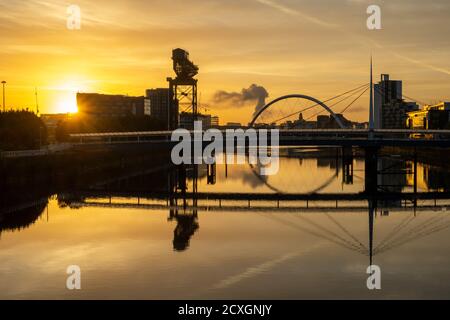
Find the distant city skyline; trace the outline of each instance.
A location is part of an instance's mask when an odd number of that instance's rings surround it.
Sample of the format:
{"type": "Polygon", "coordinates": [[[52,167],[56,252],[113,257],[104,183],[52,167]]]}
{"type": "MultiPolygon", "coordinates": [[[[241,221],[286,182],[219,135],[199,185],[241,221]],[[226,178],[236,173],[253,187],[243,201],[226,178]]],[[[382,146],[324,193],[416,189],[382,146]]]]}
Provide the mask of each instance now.
{"type": "MultiPolygon", "coordinates": [[[[76,1],[82,12],[82,25],[80,30],[66,29],[67,8],[71,3],[52,0],[33,0],[25,2],[14,0],[0,4],[0,24],[2,28],[2,46],[0,50],[0,80],[6,80],[7,106],[35,108],[35,86],[39,94],[39,107],[42,113],[55,113],[75,110],[77,91],[144,96],[146,88],[167,87],[166,77],[173,75],[170,56],[173,48],[180,47],[189,51],[193,60],[200,66],[199,81],[200,104],[208,105],[210,113],[219,115],[221,122],[249,122],[257,100],[250,100],[238,105],[214,102],[216,92],[238,93],[254,84],[267,89],[269,100],[288,93],[301,93],[325,99],[354,86],[368,82],[368,65],[370,54],[374,56],[374,81],[378,82],[380,73],[389,73],[393,79],[403,80],[405,94],[422,101],[431,103],[450,100],[450,42],[448,38],[450,27],[446,20],[450,13],[450,3],[446,0],[423,1],[415,0],[374,1],[358,0],[336,1],[253,0],[171,1],[144,1],[132,0],[125,3],[113,3],[103,0],[94,2],[85,0],[76,1]],[[378,4],[382,10],[382,30],[369,31],[366,27],[366,7],[371,4],[378,4]]],[[[351,111],[348,117],[355,121],[367,121],[368,93],[351,111]]]]}

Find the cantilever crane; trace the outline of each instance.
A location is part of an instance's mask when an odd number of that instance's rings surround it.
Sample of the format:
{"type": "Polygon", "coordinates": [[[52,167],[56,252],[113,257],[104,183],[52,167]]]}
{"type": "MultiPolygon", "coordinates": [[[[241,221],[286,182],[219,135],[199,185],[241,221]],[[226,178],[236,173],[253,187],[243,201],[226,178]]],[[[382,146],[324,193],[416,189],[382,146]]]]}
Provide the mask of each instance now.
{"type": "Polygon", "coordinates": [[[199,68],[193,62],[189,60],[189,53],[182,49],[178,48],[173,50],[172,55],[173,64],[173,68],[179,80],[187,80],[191,79],[198,74],[199,68]]]}
{"type": "Polygon", "coordinates": [[[177,77],[174,79],[168,78],[170,89],[169,121],[168,126],[169,130],[175,129],[178,125],[178,118],[179,108],[183,106],[182,110],[192,110],[194,122],[197,118],[198,114],[197,89],[197,79],[193,78],[198,74],[199,67],[192,62],[189,58],[189,53],[183,49],[177,48],[172,51],[173,68],[177,77]]]}

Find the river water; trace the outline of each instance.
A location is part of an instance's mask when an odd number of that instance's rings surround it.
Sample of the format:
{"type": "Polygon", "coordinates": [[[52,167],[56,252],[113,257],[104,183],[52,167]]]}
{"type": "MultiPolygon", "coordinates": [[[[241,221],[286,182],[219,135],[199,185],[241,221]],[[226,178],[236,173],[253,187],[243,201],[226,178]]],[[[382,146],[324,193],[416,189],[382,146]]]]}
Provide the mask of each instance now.
{"type": "MultiPolygon", "coordinates": [[[[102,181],[79,190],[65,191],[40,200],[36,204],[19,203],[2,216],[0,223],[0,298],[7,299],[313,299],[383,299],[450,298],[450,199],[421,199],[416,202],[398,199],[381,200],[375,203],[351,195],[361,195],[365,188],[365,159],[357,156],[345,161],[333,149],[290,149],[282,153],[279,174],[268,177],[259,176],[257,168],[247,165],[218,165],[212,169],[202,166],[175,171],[176,181],[170,181],[174,170],[144,171],[102,181]],[[366,285],[370,261],[381,268],[381,290],[369,290],[366,285]],[[79,266],[81,271],[81,290],[67,290],[67,268],[72,265],[79,266]],[[273,199],[269,196],[275,193],[286,195],[299,195],[299,200],[273,199]],[[328,197],[321,200],[308,199],[309,194],[318,194],[328,197]],[[176,192],[166,199],[161,194],[168,190],[176,192]],[[245,199],[246,194],[259,194],[261,198],[245,199]],[[333,199],[335,195],[350,195],[345,198],[333,199]],[[226,194],[220,201],[217,194],[226,194]],[[373,216],[373,229],[369,223],[373,216]]],[[[399,155],[391,154],[379,160],[378,188],[386,192],[413,192],[414,177],[411,171],[413,165],[399,155]]],[[[419,162],[417,169],[417,192],[448,192],[448,174],[446,170],[419,162]]]]}

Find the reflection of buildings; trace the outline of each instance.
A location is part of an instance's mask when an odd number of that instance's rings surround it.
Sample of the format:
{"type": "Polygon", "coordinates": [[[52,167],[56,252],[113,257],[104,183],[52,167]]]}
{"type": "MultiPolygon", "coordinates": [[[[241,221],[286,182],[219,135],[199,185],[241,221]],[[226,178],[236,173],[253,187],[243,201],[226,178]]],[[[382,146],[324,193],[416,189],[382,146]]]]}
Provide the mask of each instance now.
{"type": "MultiPolygon", "coordinates": [[[[379,157],[377,164],[377,187],[380,192],[396,193],[400,193],[407,184],[407,164],[405,160],[399,159],[394,159],[387,157],[379,157]]],[[[401,207],[402,205],[401,200],[392,200],[387,201],[380,201],[377,206],[384,207],[401,207]]]]}
{"type": "Polygon", "coordinates": [[[438,168],[434,168],[430,166],[426,166],[424,169],[424,176],[423,178],[427,185],[428,189],[433,190],[438,190],[446,192],[450,192],[450,172],[438,168]]]}
{"type": "Polygon", "coordinates": [[[401,192],[403,188],[407,185],[407,181],[406,176],[408,172],[407,169],[407,162],[401,159],[398,159],[386,157],[380,157],[378,160],[378,187],[387,192],[401,192]]]}
{"type": "MultiPolygon", "coordinates": [[[[423,164],[418,164],[418,186],[422,189],[431,191],[450,192],[450,172],[442,168],[432,166],[423,164]]],[[[413,185],[414,181],[412,175],[408,175],[408,185],[413,185]]]]}

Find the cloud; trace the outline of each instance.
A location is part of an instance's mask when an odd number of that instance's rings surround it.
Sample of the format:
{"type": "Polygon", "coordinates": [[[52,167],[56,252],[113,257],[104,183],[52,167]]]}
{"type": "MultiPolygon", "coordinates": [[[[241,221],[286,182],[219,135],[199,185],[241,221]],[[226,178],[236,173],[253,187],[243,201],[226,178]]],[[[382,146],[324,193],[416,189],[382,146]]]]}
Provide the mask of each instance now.
{"type": "Polygon", "coordinates": [[[396,52],[392,52],[392,54],[406,61],[434,71],[442,73],[448,75],[450,75],[450,71],[444,68],[438,67],[434,65],[424,62],[420,60],[414,59],[400,54],[396,52]]]}
{"type": "Polygon", "coordinates": [[[264,5],[268,6],[281,12],[292,16],[297,16],[308,21],[320,26],[324,27],[333,28],[338,27],[336,26],[338,25],[327,22],[313,16],[309,15],[308,15],[302,12],[286,6],[272,0],[255,0],[258,2],[264,5]]]}

